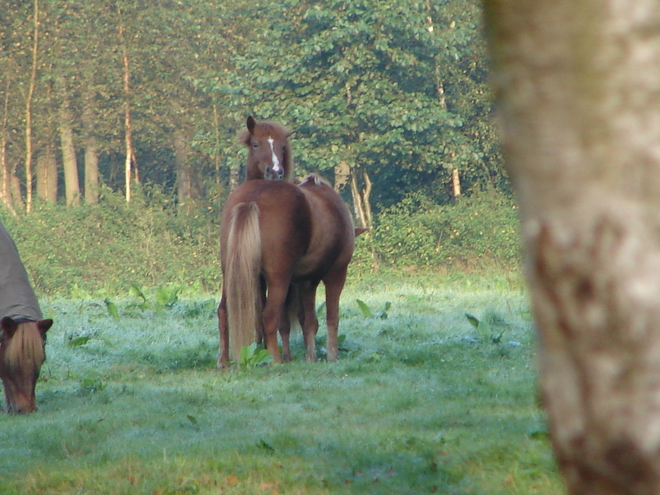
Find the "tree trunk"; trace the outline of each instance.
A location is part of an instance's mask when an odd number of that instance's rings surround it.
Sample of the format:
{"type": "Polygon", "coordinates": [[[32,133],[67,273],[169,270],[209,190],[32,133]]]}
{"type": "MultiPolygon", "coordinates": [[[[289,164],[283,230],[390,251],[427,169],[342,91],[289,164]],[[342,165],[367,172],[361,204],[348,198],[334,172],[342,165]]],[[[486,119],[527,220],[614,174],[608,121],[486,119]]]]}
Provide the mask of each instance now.
{"type": "Polygon", "coordinates": [[[183,131],[176,129],[174,133],[174,144],[176,171],[176,180],[178,203],[179,209],[186,209],[190,203],[192,187],[192,179],[189,167],[187,161],[187,141],[183,131]]]}
{"type": "Polygon", "coordinates": [[[370,200],[370,196],[373,184],[365,168],[360,167],[356,171],[356,168],[352,168],[350,180],[352,197],[356,216],[360,224],[360,226],[367,229],[365,236],[367,240],[372,257],[372,268],[377,271],[379,267],[379,257],[376,249],[373,231],[373,218],[370,200]],[[364,184],[362,189],[359,187],[357,177],[358,171],[361,173],[364,184]]]}
{"type": "Polygon", "coordinates": [[[230,185],[230,191],[232,191],[236,189],[240,184],[240,165],[236,165],[232,167],[230,167],[230,181],[229,179],[230,185]]]}
{"type": "Polygon", "coordinates": [[[98,148],[95,135],[94,114],[93,104],[94,100],[93,79],[93,74],[90,74],[86,79],[85,89],[86,93],[83,100],[83,105],[82,120],[84,131],[84,143],[85,147],[84,166],[84,187],[85,203],[91,205],[97,204],[99,199],[99,167],[98,148]]]}
{"type": "Polygon", "coordinates": [[[73,131],[72,124],[73,118],[70,110],[68,90],[66,86],[65,78],[61,77],[56,79],[56,85],[60,100],[59,114],[58,115],[64,177],[65,194],[67,206],[75,206],[79,205],[80,197],[80,189],[76,153],[73,137],[73,131]]]}
{"type": "MultiPolygon", "coordinates": [[[[39,7],[38,0],[34,0],[33,5],[33,26],[32,66],[28,91],[26,97],[25,120],[25,167],[27,212],[30,212],[32,204],[32,158],[33,153],[32,132],[32,105],[36,82],[38,59],[39,35],[39,7]]],[[[18,191],[20,194],[20,187],[18,191]]]]}
{"type": "Polygon", "coordinates": [[[461,185],[460,181],[459,170],[455,168],[453,168],[451,172],[452,184],[452,194],[455,199],[457,199],[461,194],[461,185]]]}
{"type": "MultiPolygon", "coordinates": [[[[125,161],[125,194],[126,202],[130,202],[132,195],[132,182],[133,168],[135,165],[135,157],[132,139],[131,103],[130,76],[130,62],[127,42],[125,38],[125,33],[122,14],[119,10],[120,23],[118,29],[122,50],[123,87],[124,95],[124,115],[125,161]]],[[[137,167],[135,167],[135,175],[136,181],[139,181],[137,167]]]]}
{"type": "Polygon", "coordinates": [[[485,0],[488,28],[495,69],[493,79],[501,113],[506,161],[519,201],[526,252],[527,275],[539,333],[539,359],[542,393],[548,414],[553,447],[571,494],[660,494],[660,152],[660,100],[657,95],[660,78],[660,9],[656,0],[485,0]]]}
{"type": "Polygon", "coordinates": [[[5,95],[3,108],[2,129],[1,128],[0,142],[0,199],[15,215],[16,213],[13,208],[9,185],[9,171],[7,159],[7,134],[9,114],[9,104],[11,80],[7,74],[6,76],[5,89],[5,95]]]}
{"type": "Polygon", "coordinates": [[[57,201],[57,191],[58,180],[57,173],[57,162],[55,154],[54,145],[49,143],[44,151],[40,153],[37,159],[37,168],[36,172],[37,182],[37,197],[45,201],[55,204],[57,201]]]}
{"type": "Polygon", "coordinates": [[[341,191],[350,181],[351,173],[351,169],[349,164],[345,161],[341,161],[338,165],[334,167],[334,189],[337,191],[341,191]]]}

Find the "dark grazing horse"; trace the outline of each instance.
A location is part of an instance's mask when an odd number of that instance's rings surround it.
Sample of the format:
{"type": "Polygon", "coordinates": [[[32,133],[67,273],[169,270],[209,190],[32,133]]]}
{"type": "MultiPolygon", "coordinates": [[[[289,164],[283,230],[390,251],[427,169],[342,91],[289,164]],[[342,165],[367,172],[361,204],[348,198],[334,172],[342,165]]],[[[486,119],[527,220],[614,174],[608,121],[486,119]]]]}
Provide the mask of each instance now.
{"type": "Polygon", "coordinates": [[[326,291],[327,331],[327,357],[330,362],[336,360],[338,353],[338,325],[339,299],[346,279],[347,267],[353,254],[355,231],[348,209],[336,191],[318,176],[310,176],[297,185],[282,181],[252,180],[245,182],[230,195],[224,207],[221,229],[221,260],[223,275],[222,298],[218,309],[220,338],[219,366],[227,367],[230,357],[238,359],[241,347],[252,344],[262,331],[267,348],[277,363],[282,362],[277,343],[277,331],[282,333],[285,359],[290,357],[288,345],[289,319],[287,315],[287,299],[300,298],[300,318],[308,361],[316,360],[315,337],[318,326],[315,308],[315,294],[320,281],[324,283],[326,291]],[[293,288],[301,289],[295,295],[293,288]]]}
{"type": "Polygon", "coordinates": [[[256,122],[252,116],[247,118],[247,128],[239,136],[239,142],[248,147],[248,155],[246,167],[246,181],[257,179],[276,180],[282,180],[286,182],[293,182],[294,177],[292,151],[288,138],[293,133],[278,123],[267,121],[256,122]]]}
{"type": "Polygon", "coordinates": [[[45,357],[45,337],[53,322],[51,319],[43,319],[39,305],[14,242],[2,224],[0,225],[0,375],[4,388],[8,412],[13,413],[29,413],[36,410],[35,388],[45,357]]]}

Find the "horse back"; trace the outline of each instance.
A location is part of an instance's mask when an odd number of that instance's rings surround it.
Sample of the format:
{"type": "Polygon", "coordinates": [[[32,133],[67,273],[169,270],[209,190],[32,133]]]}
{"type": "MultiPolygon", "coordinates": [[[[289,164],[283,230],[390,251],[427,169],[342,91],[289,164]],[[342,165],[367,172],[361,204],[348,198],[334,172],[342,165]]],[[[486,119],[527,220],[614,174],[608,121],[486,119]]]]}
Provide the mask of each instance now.
{"type": "Polygon", "coordinates": [[[353,222],[348,208],[339,194],[329,185],[315,176],[310,176],[301,183],[298,187],[304,194],[309,204],[312,221],[311,237],[308,249],[298,265],[295,275],[299,277],[308,277],[312,274],[321,279],[329,272],[335,269],[344,269],[350,261],[353,253],[355,233],[353,222]]]}

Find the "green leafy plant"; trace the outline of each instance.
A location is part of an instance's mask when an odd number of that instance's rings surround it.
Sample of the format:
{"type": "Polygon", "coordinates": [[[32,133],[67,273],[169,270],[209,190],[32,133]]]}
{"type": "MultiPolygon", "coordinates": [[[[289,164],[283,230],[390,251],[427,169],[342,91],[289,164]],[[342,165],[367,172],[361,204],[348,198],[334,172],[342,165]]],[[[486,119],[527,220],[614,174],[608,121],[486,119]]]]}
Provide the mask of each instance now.
{"type": "Polygon", "coordinates": [[[120,319],[119,312],[117,305],[109,299],[107,297],[104,301],[106,305],[108,312],[108,313],[113,319],[118,320],[120,319]]]}
{"type": "Polygon", "coordinates": [[[81,336],[79,337],[74,338],[70,339],[67,343],[67,346],[71,348],[75,348],[84,345],[91,340],[91,337],[87,336],[81,336]]]}
{"type": "Polygon", "coordinates": [[[173,288],[160,287],[156,289],[156,296],[157,304],[161,307],[171,308],[175,305],[178,300],[178,295],[181,289],[177,287],[173,288]]]}
{"type": "Polygon", "coordinates": [[[132,284],[129,289],[129,294],[132,296],[136,296],[142,300],[142,302],[138,304],[133,305],[142,309],[147,309],[147,298],[141,288],[136,284],[132,284]]]}
{"type": "Polygon", "coordinates": [[[80,392],[82,395],[86,395],[100,391],[104,389],[106,385],[101,381],[90,378],[86,378],[80,381],[80,392]]]}
{"type": "Polygon", "coordinates": [[[502,337],[508,327],[507,323],[495,314],[489,314],[486,318],[480,319],[469,313],[464,313],[468,321],[476,330],[481,341],[497,344],[501,343],[502,337]]]}
{"type": "Polygon", "coordinates": [[[377,312],[373,312],[369,306],[363,301],[359,299],[356,299],[356,302],[365,318],[373,318],[388,319],[388,312],[391,307],[391,302],[386,302],[382,310],[377,312]]]}
{"type": "Polygon", "coordinates": [[[273,362],[273,357],[268,350],[261,348],[255,343],[251,344],[251,345],[242,347],[240,352],[239,365],[244,368],[251,369],[257,366],[267,364],[273,362]]]}

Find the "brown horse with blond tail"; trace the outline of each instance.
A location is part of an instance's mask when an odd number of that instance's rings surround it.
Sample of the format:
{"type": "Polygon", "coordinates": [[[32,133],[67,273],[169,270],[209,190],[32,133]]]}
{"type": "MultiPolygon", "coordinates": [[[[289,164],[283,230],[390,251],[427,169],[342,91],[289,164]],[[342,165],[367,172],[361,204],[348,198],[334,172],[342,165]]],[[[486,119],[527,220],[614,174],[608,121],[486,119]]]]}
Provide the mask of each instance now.
{"type": "Polygon", "coordinates": [[[348,208],[335,190],[319,176],[310,176],[297,185],[285,182],[256,179],[245,182],[230,195],[224,207],[221,230],[221,260],[223,275],[222,297],[218,311],[221,346],[218,365],[222,367],[228,366],[230,357],[237,361],[241,347],[252,344],[262,331],[266,345],[276,363],[282,362],[277,343],[277,331],[282,331],[285,361],[291,358],[288,343],[289,319],[287,313],[287,300],[290,304],[293,298],[302,305],[299,312],[308,361],[316,360],[315,337],[318,327],[315,308],[315,294],[320,281],[325,284],[328,335],[327,340],[327,357],[330,362],[336,360],[338,353],[338,330],[339,300],[346,278],[347,268],[353,254],[355,231],[348,208]]]}

